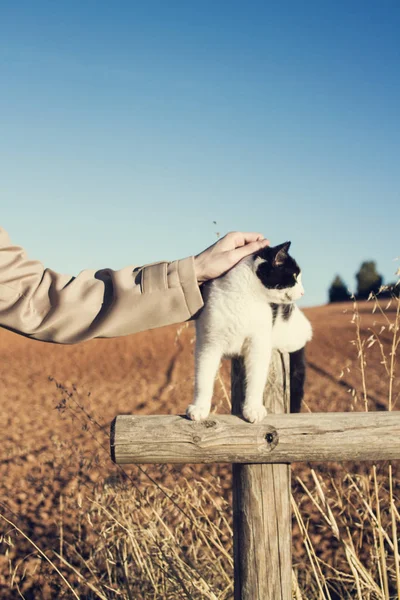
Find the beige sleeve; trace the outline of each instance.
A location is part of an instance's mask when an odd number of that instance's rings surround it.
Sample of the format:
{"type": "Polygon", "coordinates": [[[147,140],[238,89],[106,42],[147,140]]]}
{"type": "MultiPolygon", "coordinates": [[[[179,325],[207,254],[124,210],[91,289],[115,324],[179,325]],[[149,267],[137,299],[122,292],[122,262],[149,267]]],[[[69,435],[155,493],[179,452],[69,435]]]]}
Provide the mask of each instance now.
{"type": "Polygon", "coordinates": [[[75,277],[60,274],[44,267],[39,261],[29,260],[21,247],[12,245],[6,231],[0,227],[0,326],[35,339],[51,342],[70,344],[99,337],[113,337],[126,335],[187,320],[194,316],[203,305],[202,296],[196,279],[193,256],[169,263],[162,262],[141,267],[129,266],[120,270],[103,269],[98,271],[85,270],[75,277]]]}

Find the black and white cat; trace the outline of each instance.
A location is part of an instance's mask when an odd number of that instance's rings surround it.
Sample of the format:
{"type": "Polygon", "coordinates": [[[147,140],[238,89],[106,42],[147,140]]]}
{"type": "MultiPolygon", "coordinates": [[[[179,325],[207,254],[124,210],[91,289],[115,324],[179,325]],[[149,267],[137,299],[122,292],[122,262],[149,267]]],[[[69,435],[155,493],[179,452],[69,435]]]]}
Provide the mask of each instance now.
{"type": "Polygon", "coordinates": [[[288,253],[290,241],[275,247],[268,247],[256,254],[244,259],[226,274],[205,285],[204,296],[205,305],[196,322],[195,381],[194,402],[187,407],[187,416],[194,421],[204,419],[209,415],[215,377],[222,357],[243,356],[246,370],[246,394],[242,412],[245,419],[253,423],[261,421],[267,415],[263,402],[263,394],[268,375],[272,349],[276,348],[290,353],[291,391],[291,412],[298,412],[302,401],[305,375],[304,345],[313,337],[310,323],[294,302],[304,295],[300,267],[288,253]]]}

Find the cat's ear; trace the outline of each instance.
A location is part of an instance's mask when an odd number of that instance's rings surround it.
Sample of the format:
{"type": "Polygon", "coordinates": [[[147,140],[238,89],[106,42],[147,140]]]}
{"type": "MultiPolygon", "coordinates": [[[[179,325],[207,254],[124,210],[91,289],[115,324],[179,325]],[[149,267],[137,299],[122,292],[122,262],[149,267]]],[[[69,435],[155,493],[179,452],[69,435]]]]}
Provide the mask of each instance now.
{"type": "Polygon", "coordinates": [[[275,247],[275,255],[273,261],[274,266],[281,266],[285,262],[288,255],[288,251],[292,242],[289,241],[275,247]]]}

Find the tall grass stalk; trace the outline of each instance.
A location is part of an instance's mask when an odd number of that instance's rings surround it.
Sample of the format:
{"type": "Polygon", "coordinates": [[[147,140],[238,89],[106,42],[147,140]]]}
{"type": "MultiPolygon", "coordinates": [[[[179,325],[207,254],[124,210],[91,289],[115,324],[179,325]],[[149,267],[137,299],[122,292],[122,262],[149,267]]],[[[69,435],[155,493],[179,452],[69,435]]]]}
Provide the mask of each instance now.
{"type": "MultiPolygon", "coordinates": [[[[0,517],[9,529],[0,537],[10,562],[9,592],[23,597],[26,585],[39,591],[45,582],[54,597],[66,598],[139,600],[156,599],[232,600],[233,596],[233,574],[231,498],[224,480],[219,475],[190,468],[181,472],[157,467],[145,469],[139,467],[129,470],[110,466],[108,454],[108,432],[87,409],[76,388],[69,389],[57,383],[60,395],[59,410],[70,415],[86,430],[97,450],[96,458],[82,465],[81,476],[85,483],[72,493],[60,495],[55,513],[58,539],[49,540],[48,547],[43,548],[19,526],[17,518],[0,517]],[[22,538],[26,541],[26,568],[20,570],[21,560],[15,549],[22,538]],[[94,484],[90,483],[90,471],[96,463],[104,475],[94,484]],[[27,568],[32,550],[40,562],[40,568],[27,568]],[[75,516],[75,522],[67,521],[67,514],[75,516]]],[[[293,597],[297,600],[337,600],[344,598],[363,600],[393,600],[400,597],[400,568],[398,544],[400,517],[398,509],[399,484],[395,464],[310,465],[309,468],[294,466],[292,506],[294,519],[293,597]]],[[[399,343],[400,301],[393,298],[390,311],[377,297],[365,306],[354,302],[355,348],[351,399],[363,398],[363,410],[374,410],[374,392],[369,388],[376,377],[369,369],[372,364],[380,363],[382,372],[376,385],[386,386],[388,411],[396,406],[396,372],[399,343]],[[381,321],[366,328],[362,321],[367,306],[381,321]]],[[[222,402],[229,404],[227,373],[221,370],[219,377],[222,402]]]]}

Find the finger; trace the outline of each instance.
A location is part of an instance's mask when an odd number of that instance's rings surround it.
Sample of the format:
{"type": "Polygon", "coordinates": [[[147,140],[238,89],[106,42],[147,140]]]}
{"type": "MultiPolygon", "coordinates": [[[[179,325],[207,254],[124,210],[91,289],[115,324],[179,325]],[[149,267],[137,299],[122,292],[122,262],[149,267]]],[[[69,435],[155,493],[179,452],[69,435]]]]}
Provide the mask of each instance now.
{"type": "Polygon", "coordinates": [[[253,242],[264,240],[264,235],[258,232],[233,232],[228,234],[232,239],[236,248],[241,247],[253,242]]]}
{"type": "Polygon", "coordinates": [[[259,251],[266,247],[270,245],[269,240],[261,240],[253,241],[241,247],[240,247],[233,251],[233,254],[236,260],[237,256],[237,262],[243,258],[259,251]]]}

